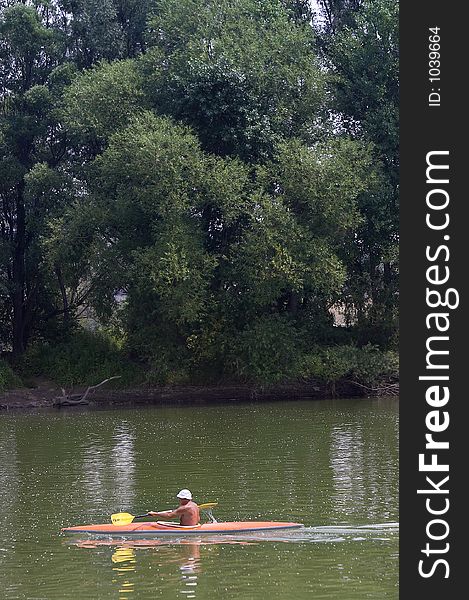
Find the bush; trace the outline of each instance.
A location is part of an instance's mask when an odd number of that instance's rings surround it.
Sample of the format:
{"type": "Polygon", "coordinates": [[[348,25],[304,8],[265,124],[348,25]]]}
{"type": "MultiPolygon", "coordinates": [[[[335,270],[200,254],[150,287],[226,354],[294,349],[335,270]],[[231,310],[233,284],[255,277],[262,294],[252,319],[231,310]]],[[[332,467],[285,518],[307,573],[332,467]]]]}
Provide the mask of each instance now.
{"type": "Polygon", "coordinates": [[[398,377],[399,367],[399,356],[397,352],[393,351],[384,351],[380,350],[375,346],[369,344],[357,350],[356,360],[353,371],[354,379],[360,383],[369,387],[373,387],[381,381],[398,377]]]}
{"type": "Polygon", "coordinates": [[[128,359],[112,339],[101,333],[94,333],[87,331],[75,332],[69,339],[55,345],[47,344],[41,344],[30,347],[22,358],[21,369],[25,376],[45,376],[63,387],[71,387],[77,385],[94,385],[109,377],[120,376],[120,378],[108,384],[122,387],[141,381],[142,377],[141,368],[128,359]]]}
{"type": "Polygon", "coordinates": [[[0,391],[2,391],[18,387],[22,387],[22,382],[20,378],[14,373],[10,367],[4,360],[0,359],[0,391]]]}
{"type": "Polygon", "coordinates": [[[336,346],[338,347],[322,348],[318,347],[314,352],[303,357],[301,371],[304,378],[308,379],[312,378],[327,383],[334,383],[348,375],[350,375],[356,363],[356,348],[349,346],[336,346]]]}
{"type": "Polygon", "coordinates": [[[306,379],[317,379],[328,384],[333,384],[344,378],[348,378],[368,387],[372,387],[381,381],[397,376],[399,367],[398,354],[392,351],[382,351],[376,346],[369,344],[361,348],[348,345],[324,348],[318,348],[313,352],[303,357],[301,371],[302,376],[306,379]]]}
{"type": "Polygon", "coordinates": [[[227,371],[242,380],[268,384],[294,379],[298,376],[298,367],[300,363],[301,355],[299,335],[293,324],[287,319],[272,314],[258,319],[234,337],[225,362],[227,371]]]}
{"type": "MultiPolygon", "coordinates": [[[[145,372],[145,383],[150,386],[171,385],[182,385],[191,383],[186,362],[183,357],[178,362],[173,348],[165,351],[162,347],[156,354],[149,359],[145,372]]],[[[182,355],[183,351],[178,354],[182,355]]]]}

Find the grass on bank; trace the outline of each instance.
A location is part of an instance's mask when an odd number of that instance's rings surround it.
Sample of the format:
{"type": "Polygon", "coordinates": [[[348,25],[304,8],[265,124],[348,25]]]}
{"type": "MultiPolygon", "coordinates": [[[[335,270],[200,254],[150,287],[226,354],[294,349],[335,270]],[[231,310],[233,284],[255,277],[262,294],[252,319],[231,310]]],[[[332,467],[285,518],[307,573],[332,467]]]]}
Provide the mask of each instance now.
{"type": "Polygon", "coordinates": [[[0,391],[4,391],[10,389],[19,388],[23,386],[23,383],[21,379],[11,368],[5,360],[0,359],[0,391]]]}
{"type": "Polygon", "coordinates": [[[70,388],[80,385],[92,386],[110,377],[119,376],[119,379],[108,383],[108,387],[128,387],[140,383],[143,379],[142,368],[131,361],[112,339],[104,334],[82,330],[73,334],[69,339],[55,344],[36,344],[27,349],[19,364],[19,373],[25,381],[37,377],[43,377],[65,388],[70,388]]]}
{"type": "MultiPolygon", "coordinates": [[[[5,360],[0,360],[0,391],[17,388],[37,377],[45,378],[62,387],[71,388],[75,386],[94,385],[110,377],[120,377],[106,385],[116,388],[129,388],[143,384],[151,386],[172,385],[183,382],[188,383],[195,381],[199,384],[221,383],[219,378],[216,382],[207,372],[206,378],[200,366],[180,365],[162,369],[164,376],[155,381],[152,364],[147,365],[134,362],[128,355],[112,338],[104,334],[81,331],[57,344],[36,344],[29,348],[14,371],[5,360]]],[[[226,382],[233,383],[239,382],[266,385],[278,383],[318,382],[333,390],[339,381],[351,381],[370,389],[385,381],[397,381],[399,369],[398,353],[391,351],[384,351],[373,345],[359,347],[351,345],[337,345],[328,347],[313,347],[306,353],[297,352],[289,357],[282,356],[282,369],[276,364],[278,356],[274,351],[270,357],[267,348],[256,355],[250,354],[251,361],[246,361],[242,374],[231,375],[226,382]]]]}

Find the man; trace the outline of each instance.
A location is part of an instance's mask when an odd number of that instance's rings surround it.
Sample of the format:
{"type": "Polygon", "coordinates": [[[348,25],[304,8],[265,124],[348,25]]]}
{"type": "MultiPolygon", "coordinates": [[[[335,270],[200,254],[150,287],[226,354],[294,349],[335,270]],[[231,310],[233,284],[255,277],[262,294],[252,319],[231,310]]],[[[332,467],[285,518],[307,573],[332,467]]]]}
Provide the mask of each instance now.
{"type": "Polygon", "coordinates": [[[179,507],[173,510],[157,512],[153,511],[149,511],[147,515],[165,518],[174,518],[179,517],[180,521],[180,525],[198,525],[200,517],[199,509],[196,503],[192,501],[192,493],[187,489],[182,489],[177,495],[179,502],[179,507]]]}

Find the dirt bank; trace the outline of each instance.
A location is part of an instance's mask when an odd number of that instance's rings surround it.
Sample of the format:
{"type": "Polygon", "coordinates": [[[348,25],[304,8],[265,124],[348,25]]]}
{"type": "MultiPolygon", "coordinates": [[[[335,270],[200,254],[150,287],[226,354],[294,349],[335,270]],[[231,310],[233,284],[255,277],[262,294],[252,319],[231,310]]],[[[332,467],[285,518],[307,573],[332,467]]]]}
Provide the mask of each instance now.
{"type": "MultiPolygon", "coordinates": [[[[321,399],[335,397],[363,397],[377,394],[372,390],[367,390],[351,382],[338,382],[333,390],[324,384],[314,383],[288,384],[262,387],[250,385],[176,386],[155,388],[141,387],[120,390],[100,388],[89,393],[84,404],[91,407],[104,406],[172,405],[214,404],[236,402],[256,402],[280,400],[321,399]]],[[[69,405],[81,405],[80,400],[86,388],[76,388],[64,398],[62,390],[51,382],[42,381],[33,388],[24,388],[0,392],[0,410],[51,408],[59,409],[69,405]]]]}

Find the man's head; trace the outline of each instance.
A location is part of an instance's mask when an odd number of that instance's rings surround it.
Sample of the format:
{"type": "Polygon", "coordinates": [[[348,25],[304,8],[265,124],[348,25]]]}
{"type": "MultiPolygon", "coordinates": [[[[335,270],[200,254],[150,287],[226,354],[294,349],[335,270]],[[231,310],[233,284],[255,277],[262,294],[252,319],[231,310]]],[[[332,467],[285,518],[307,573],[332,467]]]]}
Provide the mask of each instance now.
{"type": "Polygon", "coordinates": [[[191,499],[192,501],[192,496],[191,492],[187,489],[182,489],[177,495],[180,504],[187,504],[191,499]]]}

